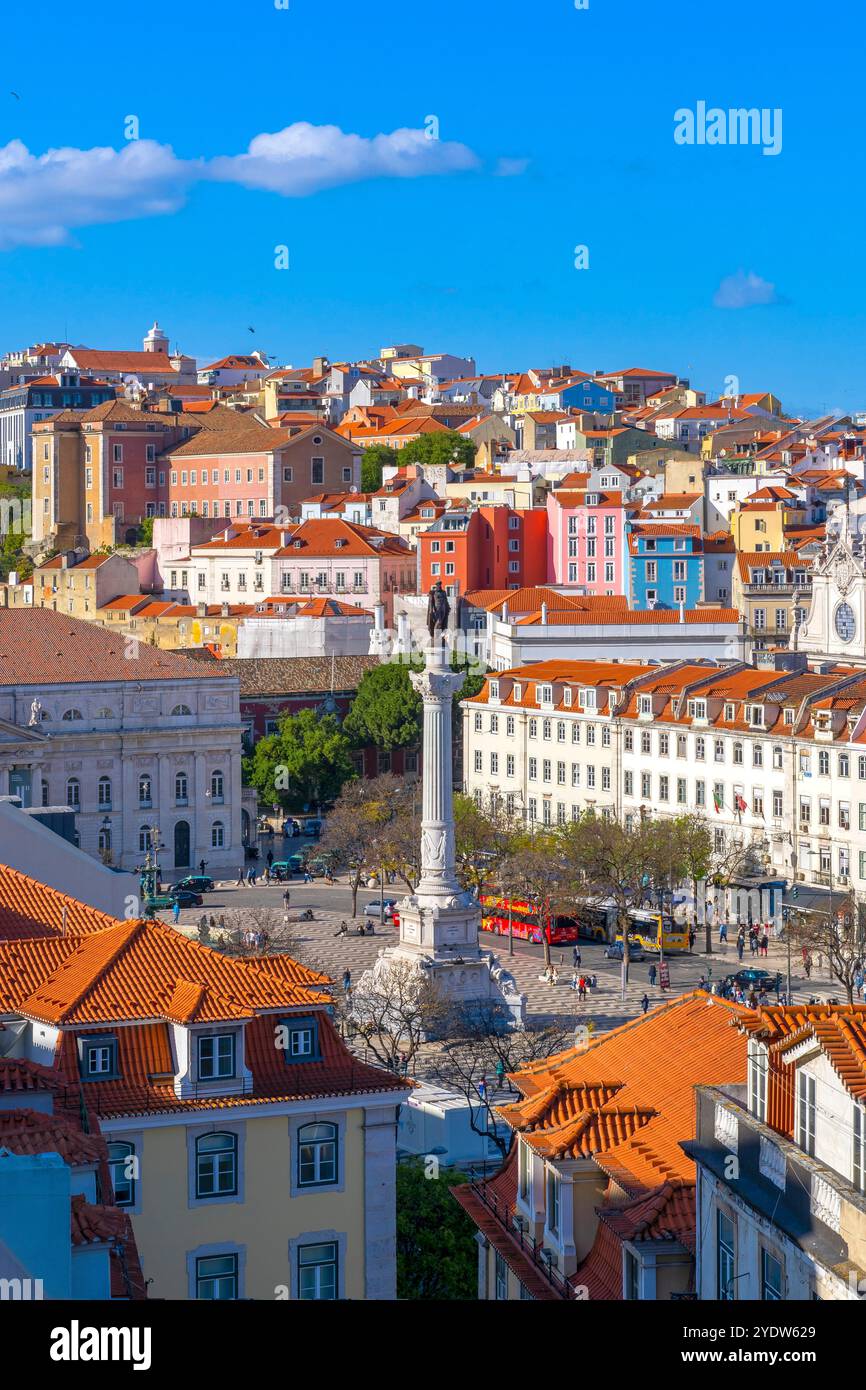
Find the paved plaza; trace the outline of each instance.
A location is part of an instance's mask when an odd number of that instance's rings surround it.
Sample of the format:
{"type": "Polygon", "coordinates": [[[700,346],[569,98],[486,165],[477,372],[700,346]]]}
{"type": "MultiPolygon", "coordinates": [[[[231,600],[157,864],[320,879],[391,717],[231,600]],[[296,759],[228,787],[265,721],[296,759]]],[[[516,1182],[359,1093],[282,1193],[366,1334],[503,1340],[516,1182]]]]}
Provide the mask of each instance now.
{"type": "MultiPolygon", "coordinates": [[[[581,973],[597,975],[597,986],[581,1004],[571,987],[572,947],[552,947],[552,960],[559,970],[559,983],[554,988],[540,979],[544,968],[543,947],[516,940],[510,957],[508,939],[481,934],[482,948],[493,950],[513,973],[520,989],[527,996],[527,1017],[533,1021],[592,1021],[596,1030],[607,1030],[638,1014],[645,992],[651,1007],[667,998],[696,988],[709,967],[715,981],[740,968],[733,940],[722,950],[714,937],[712,956],[705,956],[696,941],[695,953],[670,955],[670,989],[664,992],[648,983],[649,959],[631,965],[625,1001],[621,998],[620,963],[606,959],[602,945],[581,941],[581,973]]],[[[351,935],[367,902],[378,902],[378,893],[362,889],[358,898],[358,918],[352,923],[350,890],[339,880],[332,886],[316,881],[307,885],[298,880],[290,884],[291,898],[289,914],[294,949],[303,960],[329,973],[338,984],[347,967],[355,980],[372,966],[382,946],[394,944],[398,935],[394,927],[374,919],[375,936],[351,935]],[[350,936],[336,935],[342,919],[349,922],[350,936]],[[310,907],[313,921],[298,921],[299,914],[310,907]]],[[[202,913],[233,920],[233,913],[257,913],[267,907],[279,923],[284,915],[283,884],[240,888],[233,884],[219,884],[205,898],[204,906],[181,912],[180,928],[194,936],[202,913]]],[[[841,987],[828,976],[826,969],[813,968],[810,981],[804,977],[798,951],[792,952],[792,988],[794,1001],[835,997],[845,1002],[841,987]]],[[[768,958],[751,958],[747,948],[742,966],[754,965],[771,972],[787,972],[787,949],[784,942],[770,941],[768,958]]],[[[406,890],[399,885],[388,888],[386,896],[402,898],[406,890]]]]}

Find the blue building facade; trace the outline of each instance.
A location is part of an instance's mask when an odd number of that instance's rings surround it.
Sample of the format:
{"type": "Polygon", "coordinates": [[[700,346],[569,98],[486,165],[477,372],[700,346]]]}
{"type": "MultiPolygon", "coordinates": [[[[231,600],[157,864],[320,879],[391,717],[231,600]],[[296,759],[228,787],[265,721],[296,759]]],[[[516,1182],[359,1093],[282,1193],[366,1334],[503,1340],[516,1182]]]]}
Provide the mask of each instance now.
{"type": "Polygon", "coordinates": [[[628,553],[628,594],[630,606],[639,612],[656,608],[675,609],[683,605],[688,610],[705,598],[703,539],[695,528],[685,526],[637,525],[629,528],[627,535],[628,553]]]}

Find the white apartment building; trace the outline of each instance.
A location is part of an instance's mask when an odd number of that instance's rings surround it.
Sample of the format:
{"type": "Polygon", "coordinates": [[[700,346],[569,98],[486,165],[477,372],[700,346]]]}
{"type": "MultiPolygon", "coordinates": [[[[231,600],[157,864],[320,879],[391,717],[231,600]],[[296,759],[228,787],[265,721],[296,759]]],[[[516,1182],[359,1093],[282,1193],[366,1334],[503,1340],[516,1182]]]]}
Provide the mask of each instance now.
{"type": "Polygon", "coordinates": [[[268,522],[232,525],[212,540],[190,548],[189,560],[179,559],[168,572],[168,588],[187,592],[192,603],[241,604],[282,595],[329,596],[368,610],[381,600],[390,622],[394,593],[414,592],[416,567],[414,551],[401,538],[371,528],[354,525],[339,518],[308,519],[296,526],[277,527],[268,522]]]}
{"type": "Polygon", "coordinates": [[[243,862],[240,707],[238,678],[222,674],[219,663],[203,664],[45,609],[0,609],[0,796],[18,796],[25,806],[68,806],[75,810],[80,848],[127,871],[141,866],[154,828],[164,849],[159,860],[164,877],[171,879],[192,871],[203,858],[214,878],[235,872],[243,862]]]}
{"type": "Polygon", "coordinates": [[[464,702],[464,790],[481,804],[495,803],[537,825],[560,825],[589,809],[621,819],[702,811],[723,844],[735,836],[756,846],[770,875],[818,887],[866,891],[866,678],[844,666],[815,671],[761,671],[737,662],[722,665],[685,661],[663,665],[634,662],[547,661],[489,675],[479,694],[464,702]]]}
{"type": "Polygon", "coordinates": [[[698,1299],[714,1301],[855,1301],[866,1295],[866,1109],[863,1103],[866,1063],[863,1045],[866,1006],[798,1006],[794,1009],[771,1009],[743,1015],[736,1026],[748,1037],[748,1080],[745,1086],[698,1086],[696,1138],[683,1146],[696,1164],[696,1284],[698,1299]]]}

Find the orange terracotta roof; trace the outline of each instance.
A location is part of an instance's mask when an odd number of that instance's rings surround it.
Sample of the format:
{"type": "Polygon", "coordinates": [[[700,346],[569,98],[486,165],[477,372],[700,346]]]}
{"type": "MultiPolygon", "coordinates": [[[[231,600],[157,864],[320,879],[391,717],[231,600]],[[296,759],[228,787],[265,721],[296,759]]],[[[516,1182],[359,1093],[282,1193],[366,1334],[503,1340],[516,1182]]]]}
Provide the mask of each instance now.
{"type": "Polygon", "coordinates": [[[504,1120],[536,1143],[580,1149],[580,1134],[572,1134],[575,1121],[557,1124],[561,1089],[573,1090],[572,1104],[580,1116],[589,1111],[595,1161],[631,1197],[645,1195],[670,1179],[695,1180],[694,1164],[679,1145],[694,1134],[694,1086],[744,1082],[746,1073],[745,1038],[729,1023],[745,1011],[739,1006],[695,990],[606,1033],[577,1050],[571,1050],[510,1077],[525,1099],[498,1109],[504,1120]],[[614,1097],[600,1098],[615,1086],[614,1097]]]}
{"type": "Polygon", "coordinates": [[[17,1154],[36,1154],[55,1151],[70,1166],[99,1164],[106,1157],[105,1142],[100,1136],[85,1133],[78,1124],[60,1114],[50,1114],[24,1107],[0,1111],[0,1148],[6,1148],[17,1154]]]}
{"type": "Polygon", "coordinates": [[[0,1008],[54,1024],[128,1023],[162,1018],[173,1021],[208,1022],[230,1019],[248,1020],[261,1011],[314,1006],[322,1003],[322,990],[328,987],[327,978],[294,962],[294,979],[275,979],[263,964],[234,959],[186,938],[159,921],[123,921],[85,935],[0,943],[0,1008]]]}
{"type": "Polygon", "coordinates": [[[0,864],[0,941],[61,935],[65,931],[72,936],[103,930],[116,925],[115,919],[7,865],[0,864]]]}

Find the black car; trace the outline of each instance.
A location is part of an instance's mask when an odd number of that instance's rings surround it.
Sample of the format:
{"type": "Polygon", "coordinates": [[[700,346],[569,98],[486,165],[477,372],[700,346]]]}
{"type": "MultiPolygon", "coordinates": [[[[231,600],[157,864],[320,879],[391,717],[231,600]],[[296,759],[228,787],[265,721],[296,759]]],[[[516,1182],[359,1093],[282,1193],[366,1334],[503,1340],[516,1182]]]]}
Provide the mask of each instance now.
{"type": "Polygon", "coordinates": [[[214,885],[214,881],[211,877],[204,875],[191,875],[183,878],[169,891],[182,890],[187,890],[196,894],[200,894],[213,891],[214,885]]]}
{"type": "Polygon", "coordinates": [[[748,992],[754,990],[756,994],[761,992],[762,985],[767,992],[776,992],[781,983],[781,972],[769,972],[761,969],[748,967],[726,976],[724,983],[726,987],[736,986],[748,992]]]}

